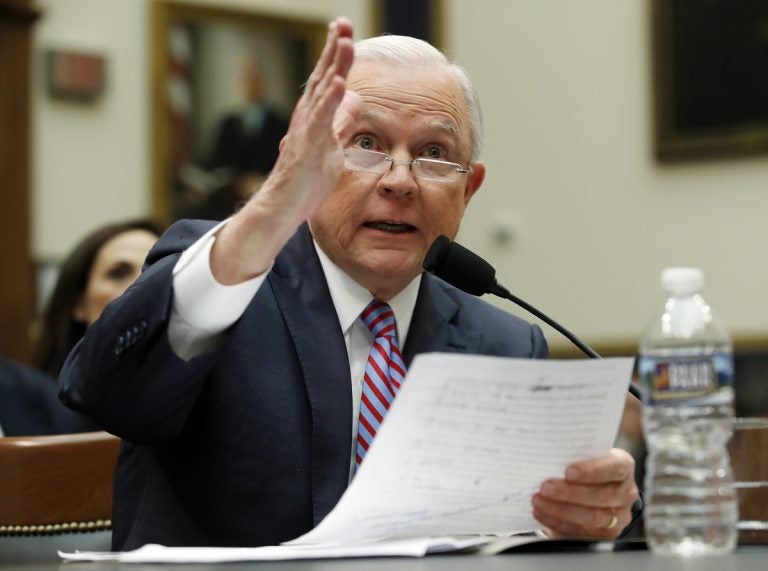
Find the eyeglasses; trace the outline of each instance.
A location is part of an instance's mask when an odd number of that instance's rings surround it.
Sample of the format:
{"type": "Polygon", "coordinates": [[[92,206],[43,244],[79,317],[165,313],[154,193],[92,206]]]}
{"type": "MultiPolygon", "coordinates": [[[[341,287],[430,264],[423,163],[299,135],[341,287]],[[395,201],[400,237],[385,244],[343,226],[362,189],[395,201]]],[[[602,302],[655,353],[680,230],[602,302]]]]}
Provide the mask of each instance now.
{"type": "Polygon", "coordinates": [[[453,182],[462,174],[468,174],[472,172],[471,166],[463,167],[459,164],[435,159],[418,158],[408,161],[395,159],[386,153],[358,148],[351,148],[344,151],[346,169],[381,174],[388,172],[396,164],[403,164],[407,166],[416,178],[447,183],[453,182]]]}

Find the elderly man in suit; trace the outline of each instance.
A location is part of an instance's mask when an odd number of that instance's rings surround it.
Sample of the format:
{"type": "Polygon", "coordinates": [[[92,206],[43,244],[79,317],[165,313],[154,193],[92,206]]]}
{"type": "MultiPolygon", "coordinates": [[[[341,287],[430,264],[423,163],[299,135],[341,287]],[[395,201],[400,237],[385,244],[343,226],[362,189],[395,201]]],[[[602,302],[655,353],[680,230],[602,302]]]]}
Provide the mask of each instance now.
{"type": "MultiPolygon", "coordinates": [[[[386,36],[352,44],[352,24],[341,18],[330,24],[326,46],[295,110],[275,168],[260,191],[234,216],[218,226],[185,220],[170,229],[151,252],[144,275],[103,314],[69,358],[62,376],[62,396],[70,406],[89,413],[125,440],[115,479],[114,548],[125,549],[152,542],[174,545],[264,545],[289,540],[311,529],[334,507],[375,434],[377,420],[402,379],[402,370],[418,352],[446,351],[539,358],[548,354],[541,330],[421,272],[424,254],[438,233],[455,237],[465,208],[484,180],[485,166],[477,160],[481,144],[480,109],[466,74],[428,44],[411,38],[386,36]],[[390,372],[380,378],[367,369],[378,350],[390,372]],[[386,341],[380,341],[378,328],[390,331],[386,341]]],[[[616,537],[631,518],[630,508],[637,495],[631,456],[616,449],[608,455],[575,463],[562,478],[544,482],[533,500],[532,513],[552,535],[616,537]]]]}

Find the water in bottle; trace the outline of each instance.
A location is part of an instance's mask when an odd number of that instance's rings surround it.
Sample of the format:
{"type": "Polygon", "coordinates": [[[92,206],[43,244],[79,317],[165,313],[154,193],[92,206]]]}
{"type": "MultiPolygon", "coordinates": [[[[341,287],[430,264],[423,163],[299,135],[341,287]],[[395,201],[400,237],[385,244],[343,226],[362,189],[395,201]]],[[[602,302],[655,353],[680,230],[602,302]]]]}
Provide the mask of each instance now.
{"type": "Polygon", "coordinates": [[[732,433],[733,405],[733,357],[730,337],[702,297],[703,273],[698,268],[668,268],[661,273],[662,286],[668,298],[661,314],[647,329],[640,340],[638,370],[644,386],[643,429],[648,450],[646,464],[644,521],[647,540],[654,553],[687,556],[729,553],[736,544],[738,515],[727,445],[732,433]]]}

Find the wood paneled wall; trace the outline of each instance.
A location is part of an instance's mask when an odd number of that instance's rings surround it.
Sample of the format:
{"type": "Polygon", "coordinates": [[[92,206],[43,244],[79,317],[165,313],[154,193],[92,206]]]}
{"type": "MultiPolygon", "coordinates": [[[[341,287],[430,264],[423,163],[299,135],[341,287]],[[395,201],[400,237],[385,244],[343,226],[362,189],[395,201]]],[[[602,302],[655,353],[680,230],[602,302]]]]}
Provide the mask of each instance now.
{"type": "Polygon", "coordinates": [[[0,0],[0,189],[0,302],[0,354],[19,361],[26,361],[30,355],[32,322],[34,317],[35,286],[30,245],[30,67],[32,27],[38,15],[32,8],[30,0],[0,0]]]}

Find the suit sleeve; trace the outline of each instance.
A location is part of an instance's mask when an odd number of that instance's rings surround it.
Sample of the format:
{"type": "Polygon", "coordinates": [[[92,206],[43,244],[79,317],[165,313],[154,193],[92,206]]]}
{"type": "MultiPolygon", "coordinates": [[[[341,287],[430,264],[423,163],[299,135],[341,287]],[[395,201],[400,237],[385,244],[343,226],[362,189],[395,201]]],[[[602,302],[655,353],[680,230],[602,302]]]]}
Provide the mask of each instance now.
{"type": "Polygon", "coordinates": [[[220,345],[224,332],[239,319],[266,278],[267,271],[259,276],[235,285],[223,285],[217,282],[212,272],[210,264],[210,252],[215,240],[215,234],[228,221],[224,221],[210,230],[183,253],[174,267],[173,287],[174,291],[173,304],[168,327],[168,336],[170,344],[176,354],[187,360],[200,355],[220,345]]]}
{"type": "Polygon", "coordinates": [[[534,324],[535,325],[531,325],[531,338],[532,352],[531,357],[535,359],[546,359],[549,355],[547,342],[541,329],[539,326],[534,324]]]}
{"type": "Polygon", "coordinates": [[[178,357],[171,348],[168,338],[168,326],[173,304],[173,269],[182,251],[208,230],[211,225],[203,222],[184,221],[173,226],[164,234],[150,253],[143,274],[121,297],[110,303],[69,356],[60,375],[60,397],[66,405],[93,418],[109,432],[138,443],[162,442],[173,438],[183,429],[201,392],[205,379],[216,364],[220,348],[188,360],[178,357]]]}

